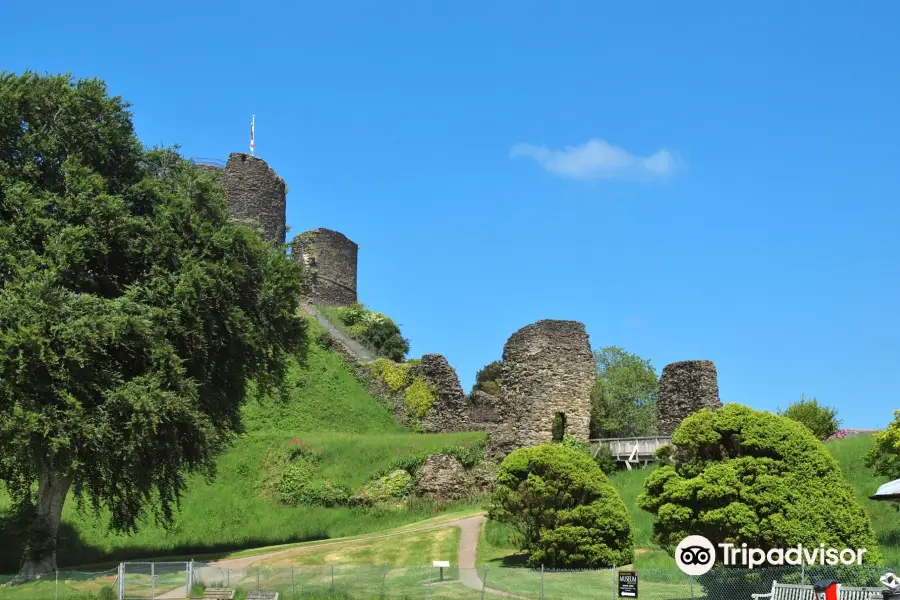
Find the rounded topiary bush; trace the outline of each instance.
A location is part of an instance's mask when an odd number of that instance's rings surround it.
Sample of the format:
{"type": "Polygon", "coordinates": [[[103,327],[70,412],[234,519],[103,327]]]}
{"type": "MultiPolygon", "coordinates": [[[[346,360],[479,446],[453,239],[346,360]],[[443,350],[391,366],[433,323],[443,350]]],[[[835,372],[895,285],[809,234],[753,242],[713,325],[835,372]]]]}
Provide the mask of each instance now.
{"type": "Polygon", "coordinates": [[[843,478],[838,464],[805,426],[788,418],[734,404],[713,411],[702,410],[684,420],[673,434],[670,455],[674,464],[662,466],[647,476],[644,493],[638,499],[640,507],[656,515],[653,541],[672,553],[679,542],[688,535],[701,535],[716,543],[732,543],[765,550],[796,547],[799,543],[808,548],[866,548],[862,562],[877,564],[880,559],[876,540],[868,517],[856,500],[853,491],[843,478]]]}
{"type": "Polygon", "coordinates": [[[528,561],[531,566],[543,565],[555,568],[585,568],[628,564],[633,560],[634,552],[632,528],[624,503],[603,472],[590,456],[576,449],[557,444],[545,444],[516,450],[509,454],[500,465],[490,508],[490,518],[508,524],[520,534],[521,550],[528,554],[528,561]]]}

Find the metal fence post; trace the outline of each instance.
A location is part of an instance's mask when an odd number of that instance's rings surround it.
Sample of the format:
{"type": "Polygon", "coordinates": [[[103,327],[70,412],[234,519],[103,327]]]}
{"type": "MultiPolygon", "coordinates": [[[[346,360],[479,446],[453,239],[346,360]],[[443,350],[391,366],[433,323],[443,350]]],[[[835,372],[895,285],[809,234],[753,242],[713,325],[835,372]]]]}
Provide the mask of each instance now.
{"type": "Polygon", "coordinates": [[[433,577],[433,564],[430,570],[428,583],[426,589],[426,595],[425,600],[428,600],[430,596],[430,587],[431,581],[433,577]]]}
{"type": "Polygon", "coordinates": [[[385,584],[386,576],[388,569],[388,565],[384,563],[384,567],[382,580],[381,585],[380,598],[384,599],[385,584]]]}
{"type": "MultiPolygon", "coordinates": [[[[483,584],[482,589],[481,600],[484,600],[485,597],[488,568],[487,564],[485,564],[484,571],[484,575],[482,581],[483,584]]],[[[477,569],[476,572],[477,574],[477,569]]]]}
{"type": "Polygon", "coordinates": [[[260,590],[260,568],[262,568],[258,566],[257,569],[257,579],[256,577],[257,583],[257,594],[260,590]]]}
{"type": "Polygon", "coordinates": [[[693,576],[689,575],[690,587],[691,599],[693,600],[694,598],[693,578],[693,576]]]}
{"type": "Polygon", "coordinates": [[[190,591],[193,586],[193,565],[194,561],[191,558],[190,562],[186,563],[186,595],[190,597],[190,591]]]}
{"type": "Polygon", "coordinates": [[[544,600],[545,585],[544,584],[544,566],[542,563],[541,570],[541,589],[540,600],[544,600]]]}
{"type": "Polygon", "coordinates": [[[226,569],[226,577],[227,581],[226,586],[228,588],[230,588],[230,568],[226,569]]]}
{"type": "Polygon", "coordinates": [[[334,593],[334,564],[330,565],[331,571],[331,585],[330,589],[331,593],[334,593]]]}
{"type": "Polygon", "coordinates": [[[125,590],[125,563],[121,561],[119,567],[118,590],[118,600],[124,600],[125,590]]]}
{"type": "Polygon", "coordinates": [[[155,599],[155,563],[151,562],[150,564],[151,568],[151,575],[150,579],[151,587],[151,599],[155,599]]]}
{"type": "Polygon", "coordinates": [[[291,589],[292,595],[291,593],[292,600],[296,597],[295,591],[295,587],[294,568],[292,564],[291,566],[291,589]]]}
{"type": "Polygon", "coordinates": [[[801,585],[805,585],[805,564],[802,560],[801,563],[801,585]]]}
{"type": "Polygon", "coordinates": [[[613,587],[612,595],[613,599],[617,598],[617,575],[616,577],[617,569],[617,565],[612,565],[612,589],[613,587]]]}
{"type": "Polygon", "coordinates": [[[58,600],[59,596],[58,580],[59,572],[58,570],[55,570],[55,600],[58,600]]]}

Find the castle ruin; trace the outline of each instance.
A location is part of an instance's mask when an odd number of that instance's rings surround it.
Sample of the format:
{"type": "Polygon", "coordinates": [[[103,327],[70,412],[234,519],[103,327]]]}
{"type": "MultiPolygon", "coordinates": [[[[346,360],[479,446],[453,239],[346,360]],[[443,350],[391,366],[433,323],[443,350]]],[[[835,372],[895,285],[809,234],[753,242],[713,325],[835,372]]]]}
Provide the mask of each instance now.
{"type": "Polygon", "coordinates": [[[718,388],[716,367],[712,361],[704,360],[691,360],[672,363],[665,366],[660,377],[657,410],[660,435],[670,436],[685,418],[704,408],[713,409],[721,407],[718,388]]]}
{"type": "Polygon", "coordinates": [[[244,153],[231,153],[224,169],[223,180],[227,195],[230,213],[236,220],[260,227],[265,238],[280,246],[285,243],[286,229],[286,188],[284,180],[263,160],[244,153]]]}
{"type": "Polygon", "coordinates": [[[505,439],[497,443],[507,448],[531,446],[554,441],[555,433],[570,435],[583,442],[588,442],[591,410],[591,392],[595,383],[595,364],[585,326],[581,322],[558,320],[542,320],[520,329],[509,338],[503,349],[500,398],[496,408],[503,431],[501,435],[491,434],[505,439]]]}
{"type": "Polygon", "coordinates": [[[346,306],[357,302],[357,265],[358,245],[341,233],[322,228],[298,234],[294,239],[292,253],[293,260],[302,260],[309,278],[310,288],[310,299],[314,305],[346,306]]]}

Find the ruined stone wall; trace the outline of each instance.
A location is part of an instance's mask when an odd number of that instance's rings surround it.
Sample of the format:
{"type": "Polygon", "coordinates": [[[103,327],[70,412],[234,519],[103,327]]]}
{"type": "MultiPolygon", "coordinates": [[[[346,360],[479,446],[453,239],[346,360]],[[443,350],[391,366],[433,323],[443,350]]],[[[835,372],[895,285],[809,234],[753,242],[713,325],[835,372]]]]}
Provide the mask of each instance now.
{"type": "Polygon", "coordinates": [[[304,262],[310,286],[310,301],[315,304],[323,305],[342,306],[351,305],[357,301],[357,265],[358,245],[339,232],[320,228],[300,234],[294,238],[292,253],[293,258],[304,262]]]}
{"type": "Polygon", "coordinates": [[[443,355],[435,354],[427,354],[422,356],[421,362],[414,370],[414,374],[419,374],[434,392],[435,402],[431,409],[422,419],[421,423],[424,431],[430,433],[467,431],[471,429],[469,417],[470,413],[469,404],[461,386],[456,372],[443,355]]]}
{"type": "Polygon", "coordinates": [[[574,321],[543,320],[527,326],[514,333],[504,345],[500,398],[497,408],[502,426],[496,429],[497,442],[508,447],[525,447],[553,441],[553,424],[556,413],[565,415],[565,433],[583,441],[588,441],[591,410],[590,396],[595,382],[595,367],[588,336],[582,323],[574,321]]]}
{"type": "Polygon", "coordinates": [[[261,159],[242,153],[231,153],[225,166],[223,180],[227,195],[230,213],[236,220],[260,227],[266,239],[280,245],[285,243],[286,227],[286,187],[283,179],[261,159]]]}
{"type": "Polygon", "coordinates": [[[715,409],[721,407],[718,389],[716,367],[712,361],[700,360],[675,362],[665,366],[661,375],[657,402],[658,422],[661,435],[671,435],[684,418],[704,408],[715,409]]]}

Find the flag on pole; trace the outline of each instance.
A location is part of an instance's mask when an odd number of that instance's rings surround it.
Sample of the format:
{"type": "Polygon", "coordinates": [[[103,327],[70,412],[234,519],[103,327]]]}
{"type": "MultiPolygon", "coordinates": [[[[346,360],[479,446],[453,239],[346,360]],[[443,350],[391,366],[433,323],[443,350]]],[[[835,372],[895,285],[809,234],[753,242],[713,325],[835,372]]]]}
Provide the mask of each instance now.
{"type": "Polygon", "coordinates": [[[254,144],[255,130],[255,115],[253,115],[251,120],[250,135],[250,145],[251,155],[255,154],[254,153],[254,149],[255,143],[254,144]]]}

